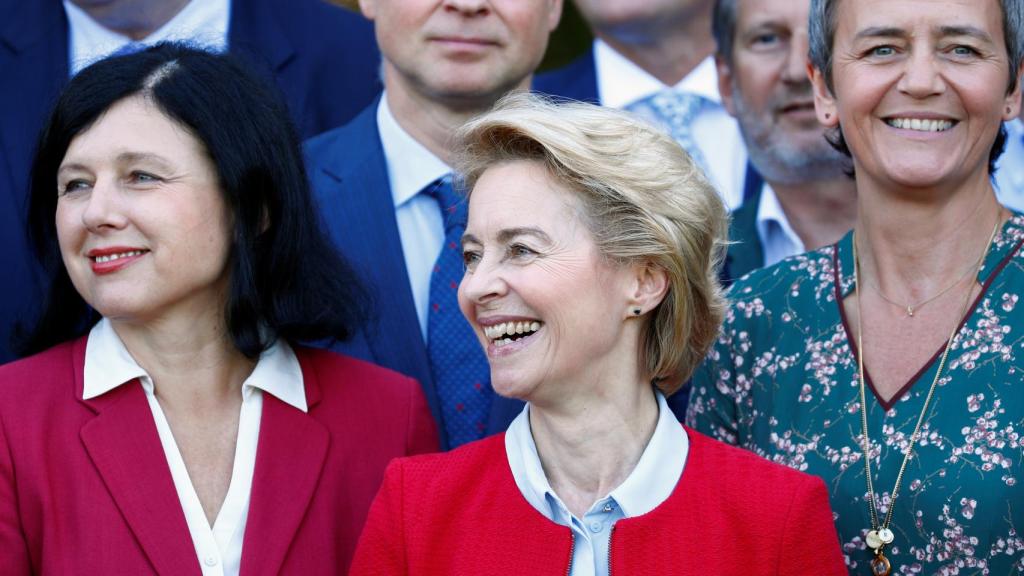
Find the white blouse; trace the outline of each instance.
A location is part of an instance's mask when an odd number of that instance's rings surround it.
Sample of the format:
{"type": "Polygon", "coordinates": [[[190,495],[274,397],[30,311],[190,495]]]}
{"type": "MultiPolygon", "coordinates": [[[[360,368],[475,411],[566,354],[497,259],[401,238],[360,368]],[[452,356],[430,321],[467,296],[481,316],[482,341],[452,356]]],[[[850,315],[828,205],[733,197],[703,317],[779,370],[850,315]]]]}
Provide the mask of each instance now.
{"type": "Polygon", "coordinates": [[[301,368],[294,353],[286,343],[280,340],[262,354],[255,368],[242,385],[242,401],[231,480],[225,499],[212,527],[208,522],[164,413],[155,394],[153,381],[131,356],[109,322],[103,318],[89,333],[85,357],[83,398],[89,399],[97,397],[138,378],[145,392],[202,571],[203,576],[237,576],[239,572],[258,442],[264,391],[305,413],[307,408],[301,368]]]}

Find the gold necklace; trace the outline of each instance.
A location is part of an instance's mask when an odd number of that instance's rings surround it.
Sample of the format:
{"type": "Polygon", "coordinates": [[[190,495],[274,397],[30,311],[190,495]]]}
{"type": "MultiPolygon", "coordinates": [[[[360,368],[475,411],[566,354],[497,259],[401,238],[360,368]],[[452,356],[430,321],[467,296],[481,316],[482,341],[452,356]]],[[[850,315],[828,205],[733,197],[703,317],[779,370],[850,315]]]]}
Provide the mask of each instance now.
{"type": "Polygon", "coordinates": [[[906,311],[907,317],[914,317],[915,312],[927,304],[937,299],[948,292],[974,273],[977,274],[978,268],[972,267],[965,271],[965,273],[954,282],[934,295],[916,304],[904,304],[896,301],[886,296],[879,287],[866,281],[865,284],[871,287],[883,300],[900,308],[906,311]]]}
{"type": "MultiPolygon", "coordinates": [[[[868,546],[874,550],[875,557],[871,561],[871,571],[874,576],[889,576],[891,572],[891,563],[884,553],[885,547],[892,543],[896,536],[890,528],[893,513],[905,470],[918,439],[923,422],[961,322],[967,311],[972,290],[968,291],[958,319],[947,340],[935,375],[929,389],[900,466],[890,499],[888,510],[883,521],[879,524],[870,463],[870,444],[868,431],[865,387],[864,357],[865,353],[862,342],[863,330],[859,266],[855,232],[853,238],[854,278],[856,289],[858,324],[857,336],[859,396],[861,408],[862,434],[863,442],[862,447],[865,469],[871,525],[865,539],[868,546]]],[[[985,247],[974,269],[980,268],[990,250],[1001,221],[1002,208],[997,213],[996,223],[985,247]]]]}

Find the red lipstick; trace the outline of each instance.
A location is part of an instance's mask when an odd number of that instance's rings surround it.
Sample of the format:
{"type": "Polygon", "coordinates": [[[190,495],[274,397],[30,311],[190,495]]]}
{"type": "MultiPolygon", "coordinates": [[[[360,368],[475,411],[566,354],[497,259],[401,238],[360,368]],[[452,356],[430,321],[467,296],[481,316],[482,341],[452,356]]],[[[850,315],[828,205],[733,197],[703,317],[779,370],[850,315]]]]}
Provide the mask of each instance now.
{"type": "Polygon", "coordinates": [[[135,247],[113,246],[114,247],[99,248],[90,250],[86,255],[90,259],[92,272],[97,275],[104,275],[113,273],[126,267],[133,263],[149,252],[144,249],[135,247]]]}

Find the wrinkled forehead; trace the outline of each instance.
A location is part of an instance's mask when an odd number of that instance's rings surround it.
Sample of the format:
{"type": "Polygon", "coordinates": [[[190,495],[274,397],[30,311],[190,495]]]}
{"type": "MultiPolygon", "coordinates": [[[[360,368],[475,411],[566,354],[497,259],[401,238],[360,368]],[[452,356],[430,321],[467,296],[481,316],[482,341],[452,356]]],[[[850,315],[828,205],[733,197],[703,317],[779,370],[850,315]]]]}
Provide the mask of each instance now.
{"type": "Polygon", "coordinates": [[[833,42],[851,41],[868,37],[887,37],[900,38],[927,37],[936,39],[954,36],[968,36],[1002,45],[1004,40],[1002,7],[999,0],[836,0],[836,36],[833,42]]]}

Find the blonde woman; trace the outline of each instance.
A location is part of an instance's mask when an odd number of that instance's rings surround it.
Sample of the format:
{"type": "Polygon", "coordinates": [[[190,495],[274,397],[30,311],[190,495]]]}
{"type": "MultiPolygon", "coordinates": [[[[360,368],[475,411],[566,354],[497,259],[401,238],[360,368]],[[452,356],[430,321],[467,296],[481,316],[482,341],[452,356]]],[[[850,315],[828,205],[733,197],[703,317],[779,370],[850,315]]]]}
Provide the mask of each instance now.
{"type": "Polygon", "coordinates": [[[466,272],[459,289],[460,304],[487,353],[495,392],[528,402],[507,432],[437,457],[401,459],[391,464],[358,547],[352,574],[840,574],[844,571],[823,483],[689,431],[678,425],[665,400],[686,380],[718,332],[724,306],[714,274],[726,226],[724,206],[693,163],[670,137],[619,112],[583,104],[554,105],[527,94],[508,96],[496,109],[463,128],[461,170],[470,191],[468,227],[462,241],[466,272]]]}

